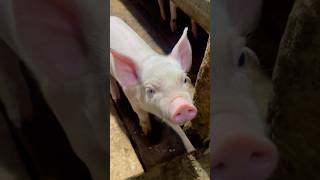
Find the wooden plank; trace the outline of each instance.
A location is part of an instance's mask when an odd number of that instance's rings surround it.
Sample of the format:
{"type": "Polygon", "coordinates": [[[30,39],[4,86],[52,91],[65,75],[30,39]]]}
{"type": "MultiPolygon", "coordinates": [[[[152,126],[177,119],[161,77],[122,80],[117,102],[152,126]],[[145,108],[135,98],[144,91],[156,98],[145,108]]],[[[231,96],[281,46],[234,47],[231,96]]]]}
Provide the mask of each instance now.
{"type": "Polygon", "coordinates": [[[210,1],[212,0],[170,0],[173,2],[189,16],[193,19],[205,30],[209,33],[210,33],[210,1]]]}
{"type": "Polygon", "coordinates": [[[191,120],[191,127],[195,130],[194,134],[195,133],[199,134],[200,138],[200,140],[196,140],[201,142],[203,141],[209,137],[210,125],[210,94],[211,96],[210,85],[210,73],[211,53],[210,36],[207,43],[207,47],[205,53],[204,58],[201,64],[200,69],[197,76],[197,79],[195,87],[194,102],[196,106],[198,109],[198,113],[196,117],[192,122],[191,120]]]}
{"type": "Polygon", "coordinates": [[[320,135],[319,126],[320,128],[320,113],[319,109],[320,105],[320,97],[319,95],[320,89],[320,21],[319,17],[320,11],[320,1],[316,0],[305,1],[295,1],[292,9],[289,15],[285,31],[283,35],[280,43],[275,67],[273,72],[274,96],[270,104],[269,119],[271,123],[272,137],[280,153],[280,160],[278,163],[278,168],[274,174],[273,180],[284,179],[296,180],[305,179],[319,179],[320,175],[319,169],[320,167],[320,144],[317,143],[320,135]]]}

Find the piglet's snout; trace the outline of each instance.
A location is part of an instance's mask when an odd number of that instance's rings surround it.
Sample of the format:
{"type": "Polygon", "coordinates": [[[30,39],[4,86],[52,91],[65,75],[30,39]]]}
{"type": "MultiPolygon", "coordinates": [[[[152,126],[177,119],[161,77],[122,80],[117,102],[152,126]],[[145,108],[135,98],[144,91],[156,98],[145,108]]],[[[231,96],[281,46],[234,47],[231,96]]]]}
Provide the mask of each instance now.
{"type": "Polygon", "coordinates": [[[170,119],[173,123],[180,124],[187,121],[194,119],[197,114],[197,108],[192,104],[187,101],[183,98],[182,97],[178,97],[174,99],[169,106],[170,119]]]}
{"type": "Polygon", "coordinates": [[[215,147],[212,147],[216,150],[213,153],[213,160],[211,168],[212,174],[215,180],[232,180],[236,179],[257,180],[266,180],[271,174],[275,167],[278,158],[278,154],[275,145],[269,140],[265,137],[261,136],[256,136],[251,134],[243,133],[236,133],[227,139],[221,144],[215,147]]]}

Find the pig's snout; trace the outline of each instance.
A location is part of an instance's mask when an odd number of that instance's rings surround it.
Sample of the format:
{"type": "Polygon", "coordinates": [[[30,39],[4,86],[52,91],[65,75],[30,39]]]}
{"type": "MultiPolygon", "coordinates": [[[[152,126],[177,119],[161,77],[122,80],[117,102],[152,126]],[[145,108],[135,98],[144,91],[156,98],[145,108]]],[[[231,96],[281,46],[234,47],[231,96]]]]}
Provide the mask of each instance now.
{"type": "Polygon", "coordinates": [[[215,149],[213,153],[213,159],[211,168],[212,177],[217,180],[232,180],[236,179],[257,180],[266,180],[270,176],[274,169],[276,165],[278,158],[278,154],[275,145],[269,140],[263,136],[259,136],[247,133],[237,133],[230,136],[221,144],[215,147],[213,143],[213,149],[215,149]]]}
{"type": "Polygon", "coordinates": [[[179,98],[175,98],[171,103],[169,108],[170,114],[170,119],[173,123],[180,124],[187,121],[192,120],[197,114],[197,108],[193,105],[185,100],[184,98],[178,97],[179,98]]]}

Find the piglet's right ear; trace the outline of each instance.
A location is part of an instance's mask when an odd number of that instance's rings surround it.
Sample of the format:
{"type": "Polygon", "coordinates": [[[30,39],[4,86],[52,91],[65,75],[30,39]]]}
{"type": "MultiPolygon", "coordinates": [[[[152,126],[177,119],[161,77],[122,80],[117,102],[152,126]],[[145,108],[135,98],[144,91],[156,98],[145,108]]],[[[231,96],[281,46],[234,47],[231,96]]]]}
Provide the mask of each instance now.
{"type": "Polygon", "coordinates": [[[192,63],[192,52],[190,43],[187,36],[188,28],[185,28],[182,35],[170,54],[170,56],[177,60],[180,64],[182,68],[185,72],[188,72],[190,70],[192,63]]]}
{"type": "Polygon", "coordinates": [[[134,86],[134,85],[138,84],[137,67],[137,66],[133,60],[129,57],[112,49],[109,50],[114,58],[114,68],[115,74],[121,86],[126,87],[134,86]]]}

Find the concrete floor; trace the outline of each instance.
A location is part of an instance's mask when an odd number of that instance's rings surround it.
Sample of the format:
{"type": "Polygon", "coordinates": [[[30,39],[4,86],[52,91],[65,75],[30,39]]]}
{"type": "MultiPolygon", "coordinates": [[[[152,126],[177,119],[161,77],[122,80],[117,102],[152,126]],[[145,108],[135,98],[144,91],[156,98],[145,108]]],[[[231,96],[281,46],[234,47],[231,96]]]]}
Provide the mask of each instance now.
{"type": "Polygon", "coordinates": [[[110,102],[110,133],[111,131],[110,140],[110,160],[111,158],[110,167],[110,180],[120,180],[135,176],[144,172],[139,160],[130,142],[130,141],[126,135],[125,130],[114,107],[112,102],[110,102]]]}

